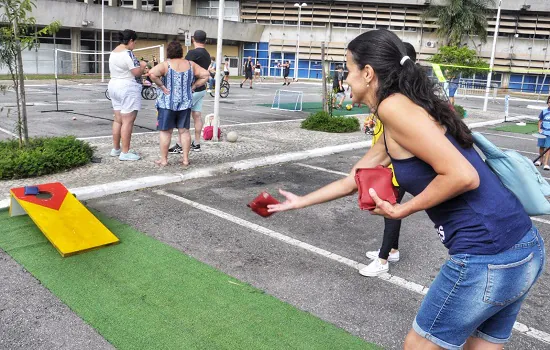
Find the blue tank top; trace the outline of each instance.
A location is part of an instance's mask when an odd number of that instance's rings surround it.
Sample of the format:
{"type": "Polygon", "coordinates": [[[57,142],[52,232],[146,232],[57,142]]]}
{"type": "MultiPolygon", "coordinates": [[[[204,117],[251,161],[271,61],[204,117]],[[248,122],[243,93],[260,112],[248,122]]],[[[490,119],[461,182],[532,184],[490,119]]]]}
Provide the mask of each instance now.
{"type": "Polygon", "coordinates": [[[167,109],[175,111],[182,111],[191,108],[192,104],[192,93],[191,88],[194,78],[191,61],[189,62],[190,68],[186,71],[182,72],[178,72],[171,68],[169,61],[168,63],[168,73],[162,78],[164,86],[170,91],[170,95],[165,95],[159,88],[156,104],[156,108],[167,109]]]}
{"type": "MultiPolygon", "coordinates": [[[[447,132],[446,137],[477,170],[480,180],[479,187],[426,210],[427,214],[433,222],[441,240],[451,255],[463,253],[479,255],[489,255],[498,253],[509,248],[519,241],[532,226],[532,222],[519,201],[501,182],[485,163],[474,148],[462,148],[453,137],[447,132]]],[[[392,161],[396,177],[400,185],[408,192],[415,196],[422,192],[437,175],[433,168],[428,164],[416,157],[401,160],[391,158],[386,146],[386,150],[392,161]]]]}

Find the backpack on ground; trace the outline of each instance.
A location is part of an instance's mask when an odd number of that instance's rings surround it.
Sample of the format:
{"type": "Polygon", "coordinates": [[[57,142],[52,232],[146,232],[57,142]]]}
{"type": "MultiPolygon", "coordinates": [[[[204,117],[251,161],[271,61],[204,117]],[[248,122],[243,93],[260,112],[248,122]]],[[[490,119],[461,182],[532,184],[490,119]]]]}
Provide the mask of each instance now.
{"type": "Polygon", "coordinates": [[[508,150],[502,151],[478,132],[472,133],[475,145],[482,151],[486,158],[485,162],[501,181],[519,200],[528,214],[532,216],[550,214],[550,203],[545,196],[550,196],[550,186],[534,165],[531,160],[523,156],[516,151],[508,150]]]}
{"type": "MultiPolygon", "coordinates": [[[[214,114],[208,114],[205,118],[205,120],[203,130],[203,139],[206,140],[210,140],[213,138],[214,132],[213,122],[214,118],[214,114]]],[[[222,131],[219,127],[218,130],[218,139],[221,139],[222,131]]]]}

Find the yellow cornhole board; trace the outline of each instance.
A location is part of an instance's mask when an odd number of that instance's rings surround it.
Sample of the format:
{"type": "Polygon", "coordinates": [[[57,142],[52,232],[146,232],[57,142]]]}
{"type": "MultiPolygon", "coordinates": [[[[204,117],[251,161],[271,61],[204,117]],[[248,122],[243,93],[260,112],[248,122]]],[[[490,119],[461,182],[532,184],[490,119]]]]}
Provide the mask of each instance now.
{"type": "Polygon", "coordinates": [[[71,194],[65,186],[60,183],[48,183],[48,184],[37,185],[40,195],[25,195],[24,187],[10,189],[10,216],[28,215],[63,257],[111,244],[118,243],[119,239],[112,233],[79,201],[71,194]]]}

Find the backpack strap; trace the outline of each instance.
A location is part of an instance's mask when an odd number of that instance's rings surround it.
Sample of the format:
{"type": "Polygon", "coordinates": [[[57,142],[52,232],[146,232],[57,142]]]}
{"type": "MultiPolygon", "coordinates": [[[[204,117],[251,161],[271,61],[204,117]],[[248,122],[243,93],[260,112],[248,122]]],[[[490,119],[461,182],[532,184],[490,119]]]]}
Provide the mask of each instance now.
{"type": "Polygon", "coordinates": [[[505,158],[506,156],[504,152],[484,137],[484,136],[477,132],[473,132],[472,134],[474,141],[475,145],[482,151],[486,158],[490,159],[505,158]]]}

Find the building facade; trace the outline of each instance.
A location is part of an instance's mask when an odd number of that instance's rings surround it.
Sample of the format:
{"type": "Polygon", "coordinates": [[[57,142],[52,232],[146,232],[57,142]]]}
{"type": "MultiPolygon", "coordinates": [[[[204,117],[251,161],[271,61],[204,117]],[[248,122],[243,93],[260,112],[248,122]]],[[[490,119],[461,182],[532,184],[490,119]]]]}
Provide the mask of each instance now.
{"type": "MultiPolygon", "coordinates": [[[[250,55],[261,64],[263,76],[278,76],[282,73],[278,66],[282,61],[291,61],[291,75],[298,78],[321,79],[321,42],[325,43],[325,55],[331,67],[343,61],[347,43],[362,32],[382,28],[394,31],[402,40],[410,42],[416,48],[418,60],[425,63],[444,43],[436,35],[437,25],[430,19],[423,21],[421,15],[429,4],[445,4],[445,0],[362,0],[305,1],[305,6],[297,7],[295,1],[225,0],[223,54],[231,59],[233,73],[237,74],[244,59],[250,55]]],[[[494,83],[523,92],[549,92],[550,78],[545,74],[550,68],[550,0],[503,0],[501,18],[496,47],[494,83]]],[[[108,53],[116,44],[116,31],[128,28],[135,30],[139,33],[138,47],[161,45],[175,39],[183,40],[185,32],[203,28],[207,33],[210,53],[214,54],[217,30],[218,1],[204,0],[104,0],[105,49],[108,53]]],[[[25,55],[27,73],[45,72],[53,65],[51,53],[54,47],[75,51],[94,52],[76,63],[64,64],[64,70],[73,73],[97,73],[100,69],[97,51],[101,51],[101,0],[37,0],[37,10],[33,14],[37,19],[37,25],[49,23],[57,18],[62,21],[63,29],[53,37],[40,39],[43,43],[39,51],[25,55]]],[[[479,56],[489,61],[496,18],[496,9],[488,15],[488,40],[485,44],[475,37],[465,40],[464,44],[477,50],[479,56]]],[[[470,78],[483,80],[486,76],[479,74],[470,78]]]]}

